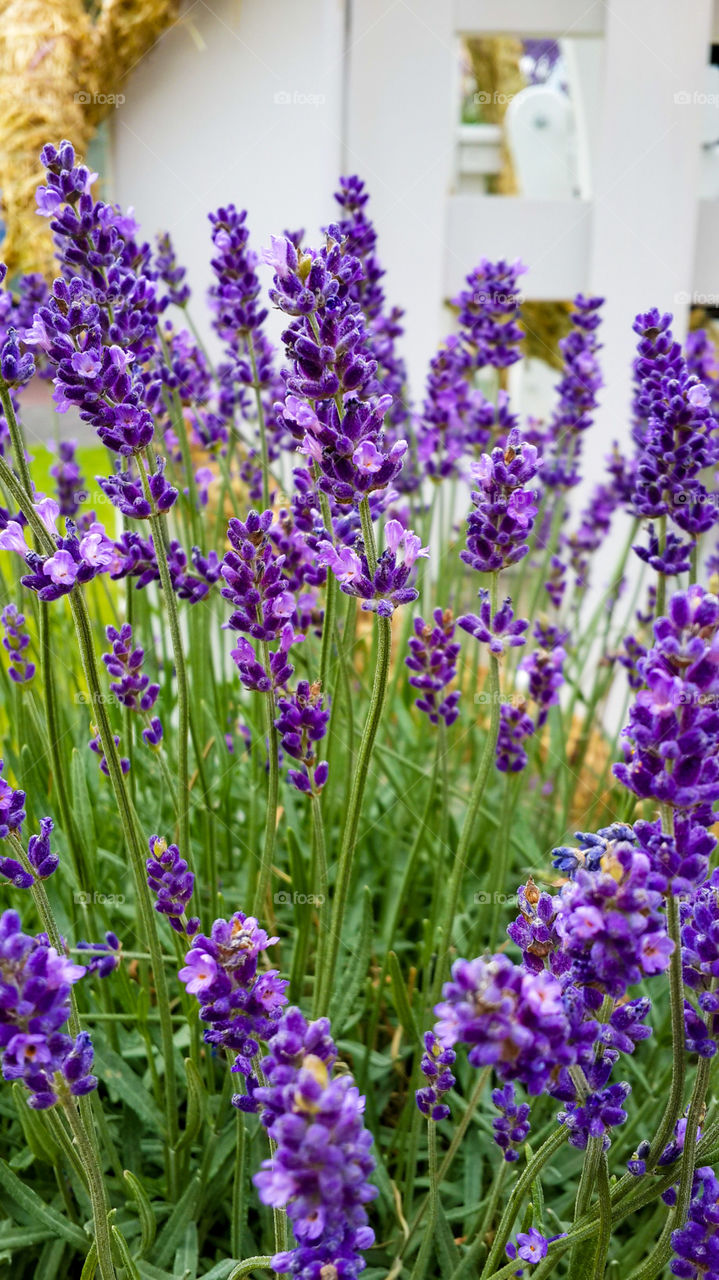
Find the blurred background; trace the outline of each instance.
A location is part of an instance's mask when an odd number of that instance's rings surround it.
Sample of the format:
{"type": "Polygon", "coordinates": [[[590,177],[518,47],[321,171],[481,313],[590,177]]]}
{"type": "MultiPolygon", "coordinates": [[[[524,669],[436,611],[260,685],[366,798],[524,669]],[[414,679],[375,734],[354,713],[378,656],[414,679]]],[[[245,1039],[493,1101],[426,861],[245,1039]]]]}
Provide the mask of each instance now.
{"type": "MultiPolygon", "coordinates": [[[[612,0],[392,0],[105,0],[0,0],[0,185],[5,241],[0,253],[13,271],[52,270],[48,223],[34,214],[40,145],[67,136],[98,172],[98,193],[135,209],[147,239],[169,229],[193,286],[195,320],[211,348],[214,343],[203,305],[210,278],[207,212],[228,201],[245,208],[256,248],[286,228],[304,227],[309,244],[332,218],[337,175],[356,171],[368,185],[389,300],[406,310],[404,347],[414,401],[421,400],[428,361],[452,325],[450,299],[481,256],[525,261],[523,314],[529,358],[509,371],[509,388],[523,413],[545,414],[558,375],[557,341],[565,331],[567,301],[580,290],[608,297],[603,329],[605,384],[597,426],[586,442],[588,484],[595,480],[612,439],[628,437],[634,314],[655,305],[675,313],[677,335],[719,317],[719,5],[709,0],[612,0]]],[[[44,404],[25,404],[24,421],[35,440],[58,430],[44,404]]]]}

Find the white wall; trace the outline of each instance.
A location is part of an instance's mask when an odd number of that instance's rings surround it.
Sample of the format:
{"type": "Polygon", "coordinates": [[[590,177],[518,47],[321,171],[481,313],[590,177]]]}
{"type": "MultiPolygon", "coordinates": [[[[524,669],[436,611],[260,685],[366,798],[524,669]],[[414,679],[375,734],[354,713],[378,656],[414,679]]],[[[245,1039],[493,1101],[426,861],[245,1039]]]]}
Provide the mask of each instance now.
{"type": "Polygon", "coordinates": [[[147,237],[169,229],[196,295],[193,312],[200,313],[211,278],[208,212],[229,201],[246,208],[254,246],[268,245],[270,233],[305,225],[311,235],[332,217],[332,195],[340,169],[342,120],[343,0],[188,0],[178,21],[133,71],[125,89],[126,101],[113,115],[111,191],[116,200],[134,207],[147,237]]]}

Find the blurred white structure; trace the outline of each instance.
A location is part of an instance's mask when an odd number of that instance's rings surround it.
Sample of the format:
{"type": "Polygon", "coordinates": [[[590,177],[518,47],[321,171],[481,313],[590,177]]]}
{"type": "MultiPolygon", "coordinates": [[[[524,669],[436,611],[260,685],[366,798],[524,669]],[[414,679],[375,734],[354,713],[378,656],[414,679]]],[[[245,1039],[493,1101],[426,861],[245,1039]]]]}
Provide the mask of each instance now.
{"type": "Polygon", "coordinates": [[[181,18],[135,70],[112,125],[112,195],[136,209],[146,234],[169,228],[201,304],[210,277],[207,211],[227,201],[246,207],[257,246],[285,227],[306,226],[308,242],[334,215],[332,195],[339,172],[358,172],[369,185],[389,298],[407,309],[405,346],[415,399],[421,395],[426,365],[449,324],[442,306],[480,256],[522,258],[530,268],[522,283],[528,298],[568,298],[579,289],[607,296],[603,335],[606,385],[596,430],[587,442],[589,476],[596,480],[609,442],[627,431],[633,315],[653,305],[675,312],[681,334],[692,296],[719,301],[719,147],[719,86],[714,68],[708,69],[710,42],[719,39],[719,6],[711,0],[617,0],[578,4],[571,0],[188,0],[181,18]],[[512,104],[507,130],[526,195],[508,198],[482,194],[476,177],[498,166],[497,127],[459,125],[458,66],[461,34],[501,34],[560,39],[571,85],[571,110],[544,89],[512,104]]]}

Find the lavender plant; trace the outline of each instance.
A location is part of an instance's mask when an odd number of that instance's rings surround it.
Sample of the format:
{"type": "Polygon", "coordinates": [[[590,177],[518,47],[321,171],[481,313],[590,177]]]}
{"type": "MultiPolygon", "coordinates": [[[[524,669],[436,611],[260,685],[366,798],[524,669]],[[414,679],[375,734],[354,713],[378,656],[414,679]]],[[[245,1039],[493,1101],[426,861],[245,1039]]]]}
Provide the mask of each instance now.
{"type": "Polygon", "coordinates": [[[252,242],[252,214],[230,203],[210,213],[210,320],[223,351],[215,363],[201,339],[206,328],[168,234],[146,243],[132,214],[93,196],[94,177],[66,141],[44,147],[37,209],[52,222],[58,276],[0,279],[0,581],[2,592],[0,823],[0,1130],[0,1252],[15,1276],[230,1280],[273,1275],[309,1280],[548,1277],[710,1280],[719,1276],[717,1049],[719,1042],[719,888],[714,829],[719,792],[719,613],[714,472],[719,456],[717,363],[709,333],[692,334],[684,352],[658,311],[636,317],[635,399],[627,408],[627,455],[615,444],[587,506],[574,503],[601,385],[601,299],[576,297],[560,348],[564,366],[548,422],[523,421],[508,396],[504,371],[522,358],[521,263],[480,261],[455,300],[456,328],[430,362],[425,396],[412,405],[401,350],[402,310],[388,301],[367,189],[356,175],[343,177],[321,233],[278,232],[264,249],[252,242]],[[21,424],[27,386],[52,380],[53,458],[29,446],[21,424]],[[611,574],[603,551],[613,521],[625,516],[631,531],[611,574]],[[97,438],[92,453],[65,436],[69,411],[97,438]],[[266,334],[270,307],[282,313],[280,348],[266,334]]]}

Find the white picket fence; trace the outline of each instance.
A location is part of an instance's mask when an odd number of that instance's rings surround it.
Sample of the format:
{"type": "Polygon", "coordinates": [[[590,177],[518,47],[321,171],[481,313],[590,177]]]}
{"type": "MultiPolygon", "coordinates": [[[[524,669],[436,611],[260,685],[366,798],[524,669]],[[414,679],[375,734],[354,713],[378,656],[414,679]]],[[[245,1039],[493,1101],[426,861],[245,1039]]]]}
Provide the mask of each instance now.
{"type": "Polygon", "coordinates": [[[719,299],[719,206],[701,193],[719,189],[712,176],[719,117],[707,66],[711,39],[719,40],[719,15],[710,0],[370,0],[188,0],[180,20],[135,71],[112,125],[113,186],[117,198],[135,206],[147,233],[169,227],[200,298],[209,281],[206,211],[226,201],[246,206],[256,241],[265,244],[271,231],[304,224],[310,236],[333,216],[331,195],[339,172],[359,172],[370,187],[390,298],[406,308],[406,349],[415,397],[421,394],[426,365],[449,323],[443,304],[481,256],[520,258],[531,268],[521,283],[528,298],[567,298],[580,289],[607,297],[604,334],[606,383],[597,428],[588,444],[589,472],[595,479],[611,438],[626,434],[633,314],[654,305],[675,312],[681,334],[691,298],[719,299]],[[498,164],[498,129],[459,125],[459,36],[502,33],[560,39],[570,71],[572,116],[565,138],[562,119],[533,126],[531,97],[508,127],[529,195],[502,197],[483,194],[475,176],[498,164]]]}

